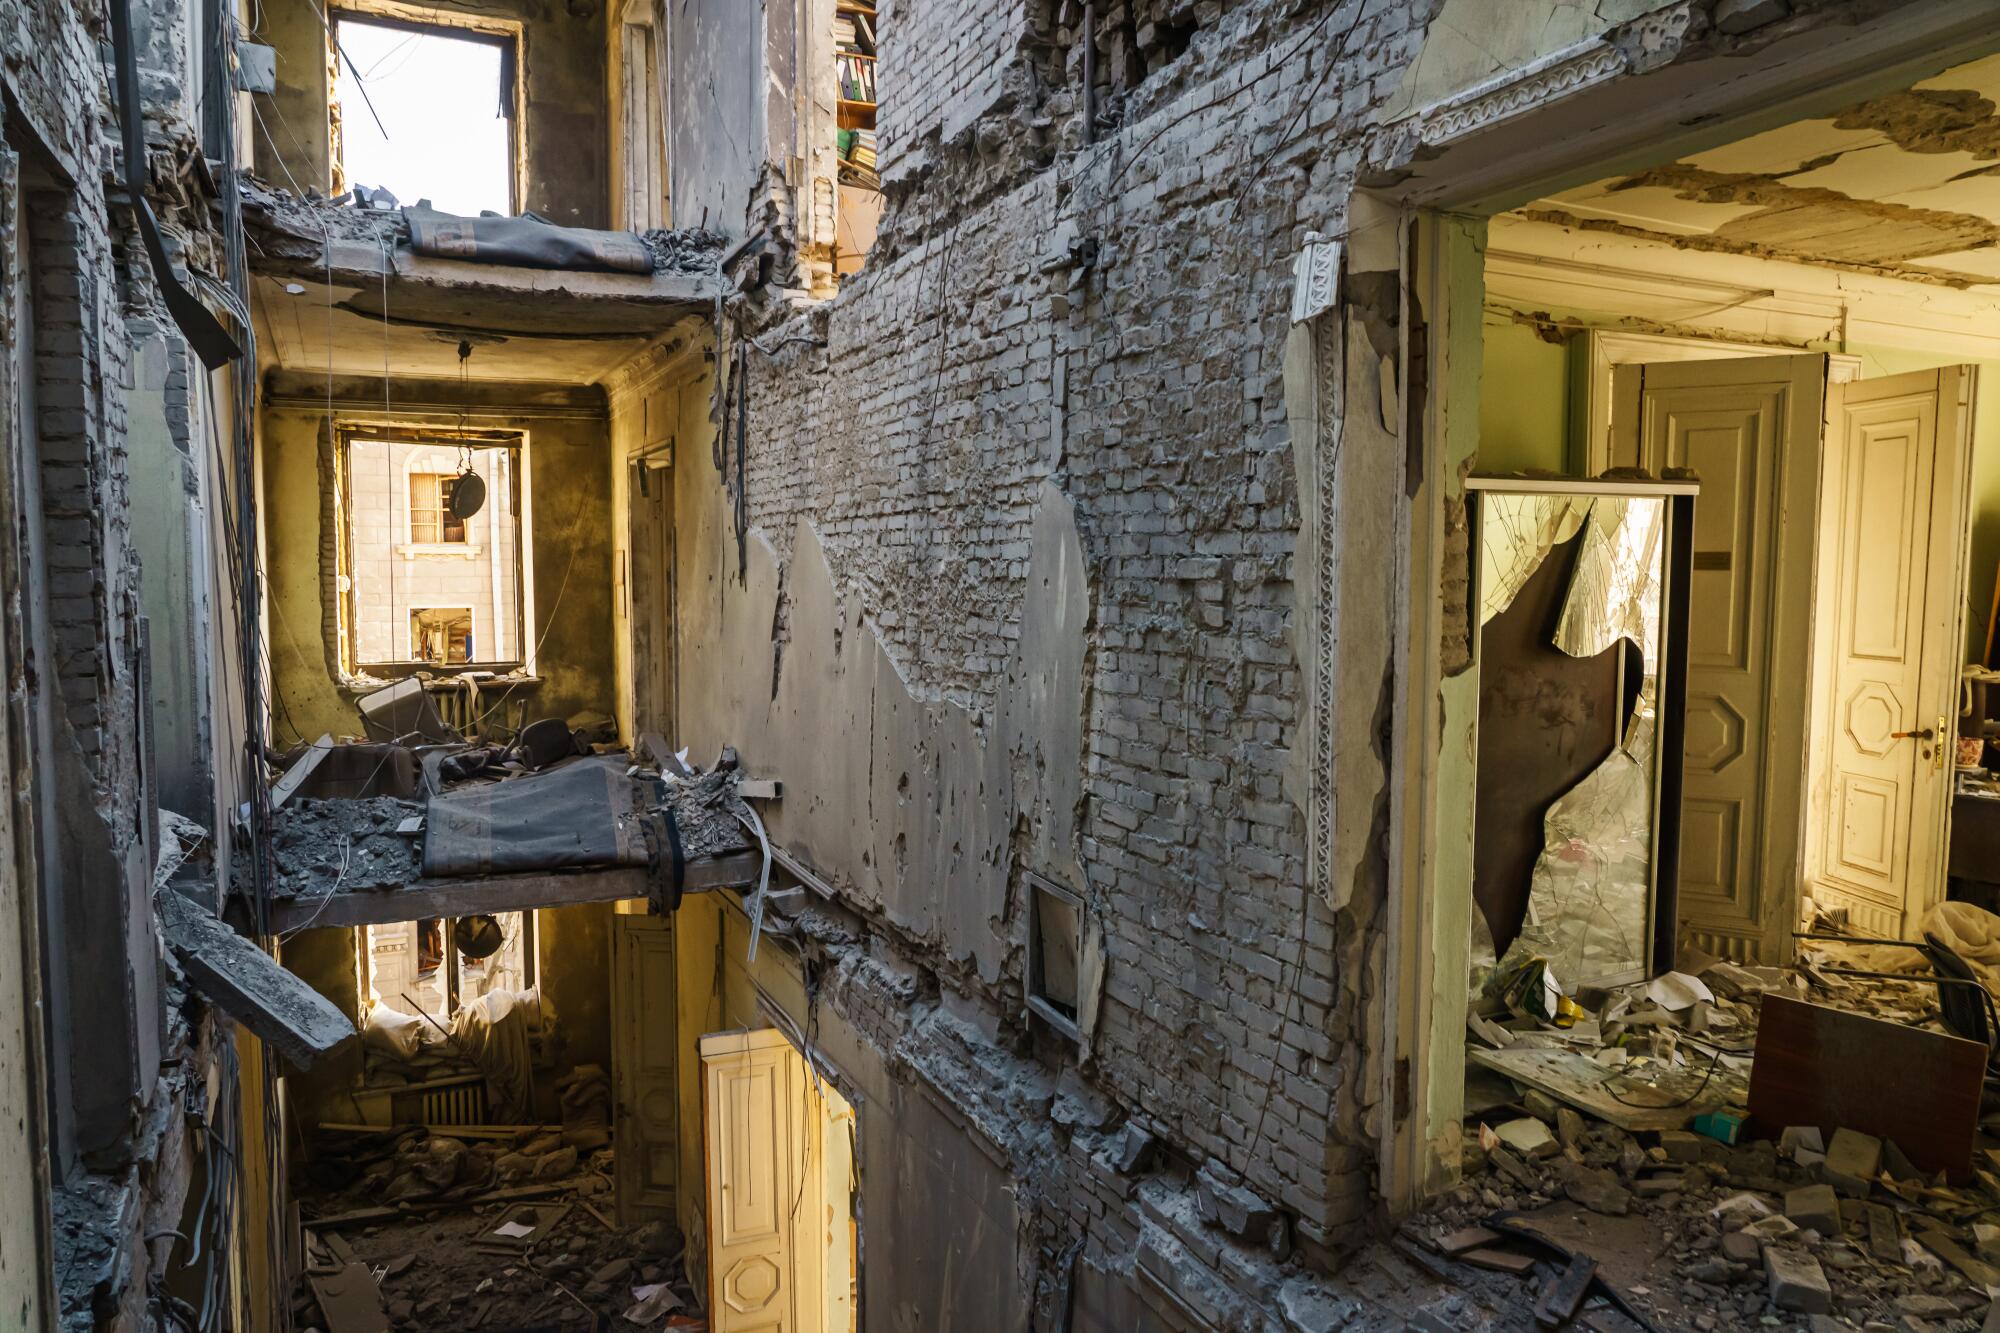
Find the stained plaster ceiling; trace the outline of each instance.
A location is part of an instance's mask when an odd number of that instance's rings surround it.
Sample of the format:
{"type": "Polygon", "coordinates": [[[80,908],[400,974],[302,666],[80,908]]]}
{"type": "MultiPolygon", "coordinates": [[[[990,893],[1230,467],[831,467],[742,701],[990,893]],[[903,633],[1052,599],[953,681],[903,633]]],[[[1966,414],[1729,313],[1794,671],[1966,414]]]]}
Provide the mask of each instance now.
{"type": "Polygon", "coordinates": [[[497,382],[591,384],[653,342],[670,319],[651,311],[648,328],[597,332],[561,330],[562,336],[523,336],[520,328],[549,329],[552,320],[516,318],[503,334],[494,321],[470,311],[448,317],[442,311],[396,312],[384,321],[373,293],[354,287],[257,276],[252,285],[265,363],[287,369],[347,375],[457,379],[461,373],[457,344],[468,336],[474,351],[463,367],[466,379],[497,382]]]}
{"type": "Polygon", "coordinates": [[[1530,219],[1642,237],[1679,246],[1859,269],[1911,280],[1975,288],[2000,288],[2000,54],[1953,68],[1902,90],[1856,104],[1828,118],[1799,121],[1629,176],[1610,178],[1538,200],[1519,211],[1530,219]]]}

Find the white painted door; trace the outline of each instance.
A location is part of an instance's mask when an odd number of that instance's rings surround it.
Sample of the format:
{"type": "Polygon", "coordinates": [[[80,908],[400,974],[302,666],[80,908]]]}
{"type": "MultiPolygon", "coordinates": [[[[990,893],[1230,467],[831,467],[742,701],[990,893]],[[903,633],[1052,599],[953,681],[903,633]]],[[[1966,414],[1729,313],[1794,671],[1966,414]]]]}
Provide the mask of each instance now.
{"type": "Polygon", "coordinates": [[[1809,729],[1814,542],[1827,366],[1824,355],[1631,365],[1614,370],[1613,458],[1657,472],[1667,467],[1692,469],[1700,479],[1692,557],[1679,913],[1679,944],[1739,960],[1783,961],[1789,954],[1803,859],[1805,825],[1801,760],[1809,729]]]}
{"type": "Polygon", "coordinates": [[[1963,643],[1962,612],[1973,368],[1951,367],[1832,386],[1829,395],[1825,473],[1821,510],[1816,677],[1826,683],[1818,692],[1809,783],[1813,815],[1808,865],[1812,895],[1823,905],[1845,907],[1862,934],[1892,937],[1913,935],[1925,910],[1941,896],[1957,678],[1963,643]]]}
{"type": "Polygon", "coordinates": [[[674,945],[671,920],[648,915],[619,913],[613,916],[613,1079],[616,1123],[614,1180],[619,1218],[624,1224],[673,1215],[677,1172],[678,1116],[674,945]]]}
{"type": "Polygon", "coordinates": [[[820,1109],[812,1099],[802,1058],[777,1030],[711,1034],[701,1038],[706,1142],[711,1331],[721,1333],[825,1333],[824,1249],[815,1223],[821,1215],[820,1109]]]}

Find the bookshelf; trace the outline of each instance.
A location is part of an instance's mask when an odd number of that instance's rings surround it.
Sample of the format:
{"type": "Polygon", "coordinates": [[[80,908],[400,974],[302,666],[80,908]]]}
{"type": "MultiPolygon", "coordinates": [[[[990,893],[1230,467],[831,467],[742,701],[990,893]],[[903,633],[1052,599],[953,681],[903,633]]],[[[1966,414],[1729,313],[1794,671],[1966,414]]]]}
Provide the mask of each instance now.
{"type": "Polygon", "coordinates": [[[859,270],[874,239],[882,204],[876,154],[878,41],[876,7],[861,0],[835,0],[833,30],[838,98],[836,109],[838,169],[835,251],[835,273],[841,276],[859,270]]]}
{"type": "Polygon", "coordinates": [[[833,31],[838,95],[837,107],[838,149],[841,182],[879,190],[879,178],[876,173],[877,51],[876,8],[855,0],[836,0],[833,31]]]}

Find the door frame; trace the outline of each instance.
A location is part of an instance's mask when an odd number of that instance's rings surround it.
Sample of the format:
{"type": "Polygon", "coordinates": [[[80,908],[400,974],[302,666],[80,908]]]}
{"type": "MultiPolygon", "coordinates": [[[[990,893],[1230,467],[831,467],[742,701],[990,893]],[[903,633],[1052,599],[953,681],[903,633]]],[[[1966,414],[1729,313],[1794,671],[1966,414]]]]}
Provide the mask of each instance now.
{"type": "Polygon", "coordinates": [[[801,1036],[794,1020],[759,989],[759,1016],[770,1025],[757,1028],[730,1028],[700,1034],[695,1043],[700,1091],[702,1146],[702,1284],[713,1310],[721,1294],[716,1287],[721,1278],[712,1262],[715,1239],[715,1169],[714,1110],[710,1080],[711,1061],[782,1047],[797,1060],[798,1100],[817,1113],[803,1116],[800,1128],[810,1144],[808,1174],[800,1183],[801,1199],[788,1243],[796,1255],[803,1247],[813,1250],[812,1262],[796,1266],[794,1272],[810,1270],[820,1294],[825,1295],[830,1234],[813,1219],[831,1202],[825,1178],[829,1155],[824,1130],[835,1118],[826,1095],[829,1090],[846,1109],[853,1128],[846,1155],[854,1185],[847,1212],[853,1237],[849,1277],[852,1291],[847,1330],[819,1324],[824,1333],[843,1333],[865,1327],[862,1276],[864,1260],[862,1217],[852,1202],[861,1196],[863,1100],[801,1036]]]}
{"type": "Polygon", "coordinates": [[[630,628],[632,651],[632,701],[635,735],[651,731],[670,736],[675,734],[677,675],[675,617],[676,544],[672,440],[631,455],[627,461],[627,552],[626,588],[630,603],[630,628]]]}
{"type": "MultiPolygon", "coordinates": [[[[1464,706],[1449,714],[1440,640],[1465,615],[1459,563],[1465,499],[1459,475],[1477,445],[1485,219],[1546,193],[1740,138],[1892,89],[1931,71],[1992,52],[1991,13],[1972,0],[1939,0],[1852,25],[1784,34],[1718,68],[1714,58],[1653,66],[1628,60],[1613,77],[1571,82],[1547,77],[1539,66],[1491,81],[1457,103],[1419,110],[1412,119],[1414,143],[1382,135],[1366,163],[1395,184],[1352,193],[1346,231],[1354,244],[1369,221],[1394,220],[1393,263],[1347,264],[1348,272],[1390,270],[1401,292],[1394,381],[1409,400],[1390,425],[1409,474],[1394,498],[1397,550],[1385,712],[1395,720],[1385,742],[1374,734],[1377,718],[1333,712],[1331,751],[1382,752],[1380,777],[1387,804],[1383,969],[1375,1011],[1362,1016],[1373,1058],[1377,1192],[1392,1215],[1406,1213],[1455,1183],[1462,1111],[1466,977],[1460,967],[1471,906],[1469,876],[1454,872],[1469,857],[1469,790],[1455,789],[1466,775],[1464,706]]],[[[1338,339],[1343,385],[1373,383],[1382,375],[1374,345],[1324,326],[1314,337],[1338,339]]],[[[1369,414],[1337,399],[1320,407],[1321,433],[1340,438],[1369,414]]],[[[1317,696],[1330,695],[1341,662],[1329,656],[1308,677],[1317,696]]],[[[1365,318],[1350,288],[1325,325],[1365,318]]],[[[1316,805],[1333,788],[1331,768],[1319,760],[1311,777],[1316,805]]],[[[1322,574],[1306,593],[1322,603],[1331,593],[1322,574]]],[[[1329,494],[1334,479],[1318,476],[1314,487],[1329,494]]]]}
{"type": "MultiPolygon", "coordinates": [[[[672,917],[614,911],[610,918],[612,1068],[609,1072],[612,1090],[614,1143],[619,1147],[613,1164],[614,1208],[623,1225],[654,1216],[675,1219],[679,1209],[678,1196],[687,1186],[677,1178],[673,1184],[673,1198],[663,1205],[648,1204],[643,1215],[629,1183],[636,1178],[636,1144],[625,1141],[624,1126],[637,1115],[626,1110],[630,1079],[637,1078],[631,1057],[638,1045],[634,1025],[642,1017],[627,1010],[634,1001],[641,956],[632,937],[642,932],[666,936],[666,948],[658,953],[668,971],[665,989],[668,995],[678,995],[678,966],[672,917]]],[[[683,1057],[676,1012],[650,1016],[666,1026],[665,1041],[677,1064],[683,1057]]],[[[677,1067],[670,1083],[676,1168],[679,1163],[678,1139],[686,1127],[680,1123],[679,1071],[677,1067]]]]}

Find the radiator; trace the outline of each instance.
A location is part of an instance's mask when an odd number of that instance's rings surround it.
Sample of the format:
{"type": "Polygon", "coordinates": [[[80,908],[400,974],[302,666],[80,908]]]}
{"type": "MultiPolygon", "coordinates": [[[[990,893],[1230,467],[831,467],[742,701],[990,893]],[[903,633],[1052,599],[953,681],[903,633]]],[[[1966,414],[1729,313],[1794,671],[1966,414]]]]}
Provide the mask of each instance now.
{"type": "Polygon", "coordinates": [[[426,690],[442,722],[470,740],[477,720],[472,687],[457,680],[427,682],[426,690]]]}
{"type": "Polygon", "coordinates": [[[426,1091],[423,1096],[423,1123],[430,1125],[475,1125],[485,1123],[487,1115],[485,1082],[482,1078],[453,1087],[426,1091]]]}

